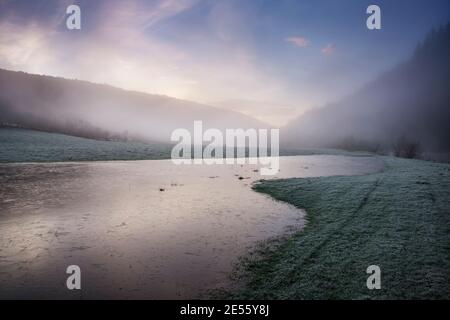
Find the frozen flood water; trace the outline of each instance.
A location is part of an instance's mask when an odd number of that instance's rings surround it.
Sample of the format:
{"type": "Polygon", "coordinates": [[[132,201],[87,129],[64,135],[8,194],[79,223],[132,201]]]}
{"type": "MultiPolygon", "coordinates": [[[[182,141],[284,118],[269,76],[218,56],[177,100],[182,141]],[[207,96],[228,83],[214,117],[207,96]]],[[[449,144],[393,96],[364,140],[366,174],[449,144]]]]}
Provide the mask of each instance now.
{"type": "MultiPolygon", "coordinates": [[[[118,298],[145,298],[151,299],[200,297],[210,289],[227,288],[230,284],[229,276],[234,264],[260,241],[301,228],[304,223],[303,212],[287,204],[275,201],[265,195],[252,191],[251,183],[262,178],[255,165],[175,165],[169,160],[148,160],[150,161],[25,164],[0,164],[0,298],[57,298],[61,299],[118,298]],[[67,290],[66,285],[66,268],[70,265],[77,265],[81,268],[82,290],[67,290]]],[[[360,174],[381,170],[381,160],[373,157],[313,156],[280,157],[280,172],[276,178],[360,174]]]]}

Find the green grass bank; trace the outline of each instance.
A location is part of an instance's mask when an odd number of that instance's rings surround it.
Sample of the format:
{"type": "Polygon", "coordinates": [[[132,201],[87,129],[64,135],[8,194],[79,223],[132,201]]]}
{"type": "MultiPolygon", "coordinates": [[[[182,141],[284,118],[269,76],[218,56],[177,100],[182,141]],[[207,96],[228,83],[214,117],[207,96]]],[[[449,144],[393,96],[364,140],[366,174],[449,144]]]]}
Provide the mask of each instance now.
{"type": "Polygon", "coordinates": [[[399,159],[386,157],[384,172],[360,176],[343,176],[262,181],[254,186],[255,191],[268,194],[276,199],[290,203],[307,211],[307,225],[303,230],[274,244],[265,246],[245,259],[238,276],[245,282],[245,286],[233,294],[232,298],[269,299],[450,299],[450,165],[414,160],[399,159]],[[366,285],[367,275],[366,270],[369,265],[378,265],[381,269],[381,290],[369,290],[366,285]]]}
{"type": "Polygon", "coordinates": [[[172,146],[163,144],[153,143],[106,141],[94,140],[55,133],[51,133],[25,129],[13,128],[0,128],[0,163],[21,162],[50,162],[73,161],[94,161],[127,160],[164,159],[169,159],[172,146]]]}

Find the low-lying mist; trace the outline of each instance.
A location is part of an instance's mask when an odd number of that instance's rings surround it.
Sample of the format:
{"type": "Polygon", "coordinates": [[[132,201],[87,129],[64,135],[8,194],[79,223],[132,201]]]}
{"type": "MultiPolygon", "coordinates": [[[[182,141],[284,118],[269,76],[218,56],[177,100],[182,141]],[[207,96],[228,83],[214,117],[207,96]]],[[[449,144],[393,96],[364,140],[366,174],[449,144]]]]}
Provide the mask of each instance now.
{"type": "Polygon", "coordinates": [[[283,132],[285,146],[304,147],[336,147],[340,148],[390,152],[399,155],[423,151],[430,152],[450,152],[450,127],[448,123],[450,116],[450,92],[448,88],[450,81],[450,23],[438,30],[432,31],[424,41],[419,45],[409,60],[377,78],[352,95],[338,102],[305,113],[287,126],[283,132]]]}
{"type": "Polygon", "coordinates": [[[227,128],[264,128],[266,125],[252,118],[236,112],[211,107],[192,102],[180,100],[164,96],[153,95],[123,90],[105,85],[94,84],[89,82],[29,74],[4,70],[0,70],[0,123],[17,125],[29,128],[47,131],[56,132],[97,139],[113,139],[124,140],[131,139],[169,142],[172,131],[178,128],[192,129],[194,120],[202,120],[206,126],[223,130],[227,128]]]}
{"type": "MultiPolygon", "coordinates": [[[[327,147],[388,153],[406,157],[416,157],[421,152],[450,153],[450,128],[447,123],[450,118],[450,92],[447,87],[450,82],[450,23],[438,30],[432,31],[424,41],[418,45],[410,59],[382,75],[351,95],[337,102],[306,112],[280,130],[281,147],[289,148],[310,147],[327,147]]],[[[176,128],[185,128],[192,131],[194,120],[202,120],[205,128],[216,128],[224,131],[228,128],[268,128],[269,126],[253,118],[240,113],[167,97],[123,90],[109,86],[80,81],[9,71],[0,69],[0,123],[97,139],[116,140],[136,140],[169,142],[171,134],[176,128]]]]}

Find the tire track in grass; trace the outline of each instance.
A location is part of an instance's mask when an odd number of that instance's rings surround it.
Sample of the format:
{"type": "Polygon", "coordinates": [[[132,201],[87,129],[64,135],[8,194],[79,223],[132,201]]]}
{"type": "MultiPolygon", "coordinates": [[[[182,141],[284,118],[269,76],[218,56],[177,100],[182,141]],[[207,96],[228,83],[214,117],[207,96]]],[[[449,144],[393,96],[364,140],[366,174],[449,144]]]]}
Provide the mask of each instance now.
{"type": "Polygon", "coordinates": [[[306,256],[300,266],[305,265],[311,258],[322,250],[331,240],[333,238],[337,235],[337,233],[348,225],[362,209],[366,206],[369,199],[372,194],[377,188],[379,184],[381,178],[379,178],[374,182],[372,187],[363,198],[355,211],[344,220],[336,226],[335,231],[330,233],[306,256]]]}
{"type": "Polygon", "coordinates": [[[450,295],[450,187],[450,166],[445,164],[385,157],[385,171],[369,175],[291,179],[265,181],[255,187],[256,191],[268,194],[278,200],[288,202],[307,211],[305,228],[288,239],[284,239],[276,246],[261,249],[257,258],[242,267],[247,272],[242,279],[246,282],[245,289],[231,295],[235,298],[257,299],[447,299],[450,295]],[[366,285],[366,268],[374,263],[382,268],[382,290],[367,290],[366,285]]]}

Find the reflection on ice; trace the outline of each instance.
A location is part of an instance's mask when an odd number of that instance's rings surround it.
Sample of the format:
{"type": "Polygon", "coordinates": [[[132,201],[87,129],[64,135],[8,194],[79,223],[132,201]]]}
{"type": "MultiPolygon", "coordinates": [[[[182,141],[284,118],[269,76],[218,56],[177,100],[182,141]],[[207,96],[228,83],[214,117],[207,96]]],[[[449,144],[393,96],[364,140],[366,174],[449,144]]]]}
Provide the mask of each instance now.
{"type": "MultiPolygon", "coordinates": [[[[198,165],[176,166],[170,160],[154,161],[0,165],[0,298],[195,298],[209,289],[229,286],[228,275],[238,258],[253,248],[258,241],[283,234],[290,227],[299,228],[303,225],[302,211],[251,190],[251,183],[261,178],[256,165],[198,165]],[[66,267],[71,264],[80,265],[82,273],[82,291],[70,291],[65,288],[66,267]]],[[[307,156],[303,157],[281,157],[279,177],[298,177],[343,174],[358,174],[378,170],[381,163],[375,158],[359,158],[328,156],[307,156]]]]}

